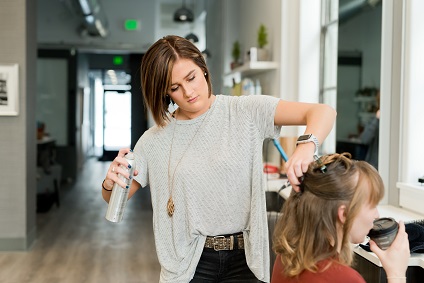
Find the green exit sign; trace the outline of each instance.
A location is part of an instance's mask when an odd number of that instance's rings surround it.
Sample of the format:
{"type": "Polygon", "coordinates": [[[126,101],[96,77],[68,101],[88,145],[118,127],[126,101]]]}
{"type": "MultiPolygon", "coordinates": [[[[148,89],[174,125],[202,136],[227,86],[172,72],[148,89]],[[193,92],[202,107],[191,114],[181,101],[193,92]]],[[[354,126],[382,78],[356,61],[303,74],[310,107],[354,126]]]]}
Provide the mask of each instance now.
{"type": "Polygon", "coordinates": [[[133,31],[141,29],[140,28],[140,22],[138,20],[134,19],[126,19],[124,23],[124,26],[125,30],[129,31],[133,31]]]}
{"type": "Polygon", "coordinates": [[[123,57],[121,56],[114,56],[113,59],[113,64],[116,65],[122,65],[124,60],[123,61],[123,57]]]}

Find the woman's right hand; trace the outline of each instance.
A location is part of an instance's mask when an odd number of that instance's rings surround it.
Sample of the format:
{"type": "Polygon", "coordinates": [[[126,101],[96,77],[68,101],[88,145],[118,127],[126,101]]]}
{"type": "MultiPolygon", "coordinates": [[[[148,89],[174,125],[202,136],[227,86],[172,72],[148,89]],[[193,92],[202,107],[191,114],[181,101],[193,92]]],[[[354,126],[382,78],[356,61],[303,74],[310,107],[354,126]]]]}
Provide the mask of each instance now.
{"type": "MultiPolygon", "coordinates": [[[[386,273],[388,278],[390,277],[394,278],[405,277],[406,271],[408,266],[408,262],[410,255],[410,250],[409,246],[408,235],[405,231],[405,224],[400,220],[399,225],[398,233],[395,239],[391,245],[387,250],[381,250],[374,241],[370,240],[370,247],[371,251],[377,255],[381,262],[386,273]]],[[[398,280],[394,280],[390,280],[390,278],[388,282],[403,282],[398,280]]]]}
{"type": "MultiPolygon", "coordinates": [[[[118,183],[118,185],[124,188],[128,185],[118,177],[118,174],[120,174],[127,178],[130,178],[129,173],[128,171],[121,168],[121,165],[127,169],[129,165],[125,157],[126,154],[132,150],[129,148],[124,148],[120,150],[119,150],[118,154],[115,158],[111,163],[107,172],[106,176],[104,180],[103,185],[107,190],[112,190],[114,183],[118,183]]],[[[134,176],[138,176],[138,172],[136,169],[134,172],[134,176]]]]}

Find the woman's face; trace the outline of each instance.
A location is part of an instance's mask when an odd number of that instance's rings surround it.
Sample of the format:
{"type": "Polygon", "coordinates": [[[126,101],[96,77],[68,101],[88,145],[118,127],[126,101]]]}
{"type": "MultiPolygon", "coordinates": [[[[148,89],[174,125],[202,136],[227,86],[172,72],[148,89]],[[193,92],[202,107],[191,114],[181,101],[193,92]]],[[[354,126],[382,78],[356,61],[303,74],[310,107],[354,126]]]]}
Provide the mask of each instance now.
{"type": "Polygon", "coordinates": [[[379,218],[379,213],[376,205],[371,204],[367,202],[367,203],[363,204],[358,214],[354,220],[352,226],[350,233],[350,242],[354,244],[358,244],[364,242],[366,236],[373,227],[373,223],[376,218],[379,218]]]}
{"type": "MultiPolygon", "coordinates": [[[[207,111],[210,105],[208,87],[205,75],[201,68],[195,64],[191,59],[178,59],[175,63],[172,72],[172,82],[171,87],[168,91],[168,93],[172,99],[179,107],[178,116],[182,115],[189,119],[197,117],[207,111]]],[[[178,118],[184,118],[183,116],[178,118]]]]}

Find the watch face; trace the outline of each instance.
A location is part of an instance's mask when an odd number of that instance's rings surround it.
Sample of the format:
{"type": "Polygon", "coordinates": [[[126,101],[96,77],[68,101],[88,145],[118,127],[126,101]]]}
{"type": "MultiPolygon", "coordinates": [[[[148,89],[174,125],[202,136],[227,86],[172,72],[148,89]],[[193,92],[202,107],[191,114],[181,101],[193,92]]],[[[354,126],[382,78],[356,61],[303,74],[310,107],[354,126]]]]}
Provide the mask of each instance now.
{"type": "Polygon", "coordinates": [[[310,139],[312,135],[310,134],[308,135],[303,135],[298,138],[298,141],[304,141],[310,139]]]}

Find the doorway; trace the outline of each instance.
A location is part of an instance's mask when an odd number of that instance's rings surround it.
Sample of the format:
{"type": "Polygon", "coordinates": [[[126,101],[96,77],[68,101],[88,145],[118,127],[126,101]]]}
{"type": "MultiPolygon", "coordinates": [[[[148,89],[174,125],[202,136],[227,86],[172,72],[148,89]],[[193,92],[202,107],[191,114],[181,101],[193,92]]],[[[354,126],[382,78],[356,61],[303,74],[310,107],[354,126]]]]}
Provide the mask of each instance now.
{"type": "Polygon", "coordinates": [[[103,156],[110,156],[108,155],[116,156],[119,149],[131,146],[131,93],[127,91],[106,90],[104,93],[104,104],[103,119],[104,123],[103,130],[103,156]]]}
{"type": "Polygon", "coordinates": [[[94,81],[93,85],[94,87],[95,99],[94,103],[95,123],[94,132],[95,154],[101,161],[109,161],[115,158],[120,148],[131,147],[132,125],[132,105],[131,80],[131,75],[124,70],[116,70],[110,69],[108,70],[90,70],[90,76],[94,81]]]}

